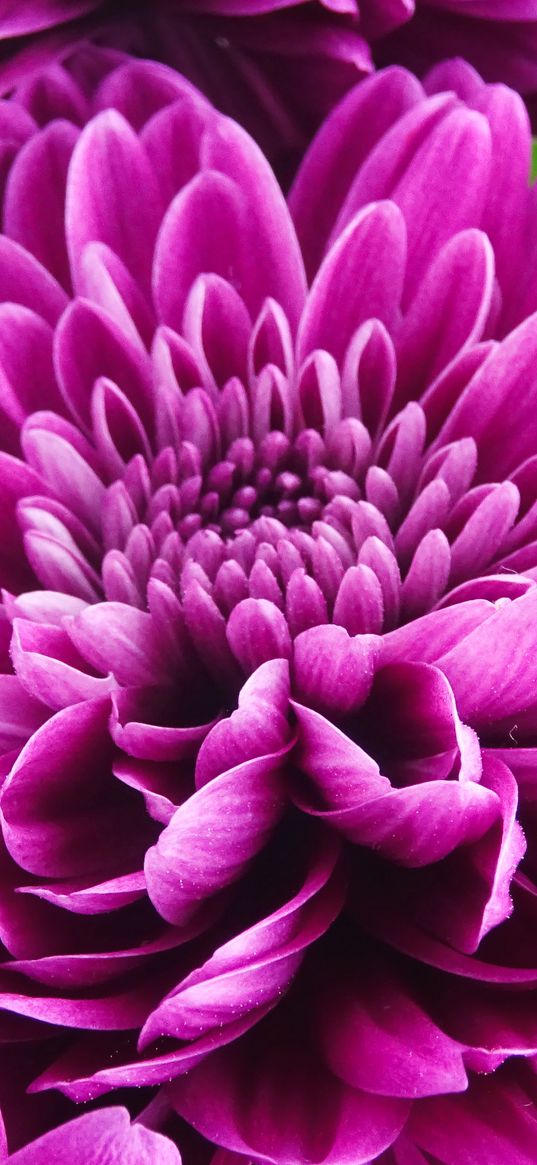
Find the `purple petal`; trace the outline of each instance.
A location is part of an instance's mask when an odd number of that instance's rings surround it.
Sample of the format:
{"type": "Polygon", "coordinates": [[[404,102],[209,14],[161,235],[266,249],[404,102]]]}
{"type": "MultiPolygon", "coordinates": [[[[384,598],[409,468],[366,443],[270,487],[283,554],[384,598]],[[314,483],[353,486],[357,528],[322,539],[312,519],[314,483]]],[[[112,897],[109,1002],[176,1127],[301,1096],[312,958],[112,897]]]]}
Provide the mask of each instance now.
{"type": "Polygon", "coordinates": [[[276,755],[257,758],[239,765],[215,778],[201,788],[177,810],[155,846],[146,854],[145,869],[149,896],[160,914],[175,925],[188,921],[199,908],[201,902],[239,879],[257,853],[264,848],[283,811],[284,800],[280,772],[280,757],[276,755]]]}
{"type": "Polygon", "coordinates": [[[98,241],[107,244],[124,263],[133,276],[144,286],[148,285],[160,206],[158,187],[147,157],[134,132],[118,112],[109,109],[95,117],[83,132],[73,154],[69,170],[66,200],[66,232],[73,277],[76,284],[82,251],[86,243],[98,241]],[[128,199],[130,211],[128,216],[123,212],[128,199]]]}
{"type": "Polygon", "coordinates": [[[336,994],[333,990],[322,998],[319,1018],[321,1043],[327,1064],[333,1072],[351,1086],[382,1095],[418,1098],[422,1096],[464,1091],[468,1085],[461,1047],[438,1027],[420,1001],[418,992],[404,971],[374,947],[372,952],[361,957],[359,963],[352,965],[352,977],[344,974],[336,994]]]}
{"type": "Polygon", "coordinates": [[[175,693],[175,708],[170,701],[170,692],[144,688],[128,688],[114,693],[112,700],[113,710],[110,725],[110,732],[113,740],[128,756],[157,761],[169,761],[195,755],[200,745],[216,723],[216,718],[202,723],[190,723],[190,719],[199,721],[201,709],[189,709],[188,692],[181,698],[175,693]],[[164,724],[159,722],[165,719],[168,711],[171,719],[184,719],[184,725],[164,724]],[[152,712],[157,723],[151,723],[152,712]]]}
{"type": "Polygon", "coordinates": [[[102,679],[89,674],[85,671],[84,661],[78,654],[66,632],[59,628],[15,619],[11,650],[14,668],[24,687],[35,698],[56,711],[64,707],[103,696],[116,687],[112,676],[102,679]]]}
{"type": "Polygon", "coordinates": [[[426,1152],[431,1152],[441,1160],[454,1162],[458,1165],[477,1165],[484,1152],[487,1165],[504,1165],[510,1156],[519,1165],[533,1165],[537,1148],[537,1127],[533,1114],[533,1105],[520,1088],[506,1081],[476,1077],[472,1082],[472,1087],[465,1096],[436,1098],[424,1101],[417,1107],[409,1125],[409,1133],[426,1152]]]}
{"type": "Polygon", "coordinates": [[[449,239],[431,265],[404,319],[397,337],[397,397],[399,402],[418,396],[450,362],[454,357],[481,338],[491,306],[494,275],[494,252],[485,234],[473,230],[462,232],[449,239]]]}
{"type": "Polygon", "coordinates": [[[356,86],[325,122],[301,166],[290,195],[290,203],[299,238],[306,257],[308,272],[312,277],[318,267],[324,248],[347,192],[361,164],[390,126],[422,99],[422,90],[413,75],[397,68],[378,73],[367,85],[356,86]]]}
{"type": "Polygon", "coordinates": [[[200,748],[196,764],[196,787],[200,788],[215,777],[233,767],[260,756],[283,753],[292,743],[292,735],[288,717],[289,681],[287,664],[282,660],[273,660],[261,665],[245,683],[239,695],[237,710],[214,726],[200,748]]]}
{"type": "Polygon", "coordinates": [[[144,837],[137,834],[141,823],[137,807],[132,818],[128,802],[114,797],[114,783],[109,770],[111,747],[107,732],[108,700],[89,702],[62,710],[45,723],[26,744],[3,787],[1,802],[4,836],[11,853],[20,865],[41,876],[60,878],[93,872],[101,866],[105,872],[122,860],[122,851],[137,850],[144,837]]]}
{"type": "Polygon", "coordinates": [[[327,1165],[366,1165],[395,1139],[406,1118],[407,1104],[399,1099],[377,1097],[345,1085],[315,1063],[298,1042],[276,1039],[265,1045],[258,1028],[254,1036],[215,1054],[173,1085],[173,1102],[179,1113],[206,1137],[231,1150],[263,1161],[284,1160],[290,1165],[303,1165],[304,1161],[327,1165]]]}
{"type": "Polygon", "coordinates": [[[327,349],[340,362],[353,335],[364,319],[375,317],[392,329],[397,319],[405,267],[406,245],[404,221],[397,208],[391,203],[379,203],[365,209],[356,216],[327,255],[313,283],[301,321],[297,343],[298,358],[301,362],[315,348],[327,349]]]}
{"type": "Polygon", "coordinates": [[[178,1151],[172,1142],[160,1134],[145,1128],[140,1124],[131,1124],[127,1110],[117,1107],[88,1113],[53,1130],[9,1157],[17,1165],[49,1165],[52,1159],[59,1165],[70,1165],[75,1160],[85,1161],[89,1165],[106,1165],[121,1160],[122,1165],[173,1165],[180,1165],[181,1159],[178,1151]]]}
{"type": "Polygon", "coordinates": [[[11,170],[6,190],[4,216],[4,232],[31,253],[62,286],[69,290],[71,285],[68,259],[66,250],[64,220],[65,189],[69,164],[79,133],[70,123],[60,121],[52,123],[30,140],[25,148],[21,150],[11,170]]]}
{"type": "Polygon", "coordinates": [[[154,684],[165,687],[173,674],[172,660],[167,660],[155,635],[153,620],[150,615],[122,603],[107,602],[90,606],[66,623],[71,639],[84,658],[98,670],[106,675],[112,672],[119,684],[126,686],[141,686],[154,684]]]}
{"type": "Polygon", "coordinates": [[[249,674],[266,661],[279,658],[288,659],[291,653],[291,640],[286,621],[283,615],[273,603],[265,599],[257,599],[249,598],[240,603],[234,609],[228,621],[226,635],[233,654],[246,674],[249,674]]]}
{"type": "Polygon", "coordinates": [[[514,718],[535,702],[535,686],[534,669],[537,663],[534,647],[537,592],[533,587],[527,594],[515,600],[502,602],[494,613],[460,642],[438,658],[438,665],[447,676],[454,690],[460,715],[474,727],[494,725],[495,721],[514,718]]]}
{"type": "Polygon", "coordinates": [[[359,709],[365,702],[371,687],[380,642],[376,636],[366,635],[351,638],[343,628],[326,626],[315,628],[304,632],[298,637],[294,645],[293,690],[299,700],[328,715],[344,716],[359,709]]]}
{"type": "Polygon", "coordinates": [[[331,839],[326,846],[322,844],[296,895],[277,910],[219,948],[204,965],[190,974],[150,1016],[141,1034],[141,1048],[160,1036],[168,1035],[181,1039],[195,1038],[252,1010],[277,1003],[296,975],[307,948],[321,936],[335,919],[342,905],[343,891],[342,881],[334,873],[339,851],[331,839]]]}
{"type": "Polygon", "coordinates": [[[71,413],[86,432],[91,424],[90,406],[94,384],[99,377],[106,377],[119,386],[144,420],[150,415],[150,366],[148,357],[141,351],[139,345],[120,329],[108,313],[87,301],[75,299],[65,313],[55,333],[54,352],[55,369],[60,389],[71,413]]]}

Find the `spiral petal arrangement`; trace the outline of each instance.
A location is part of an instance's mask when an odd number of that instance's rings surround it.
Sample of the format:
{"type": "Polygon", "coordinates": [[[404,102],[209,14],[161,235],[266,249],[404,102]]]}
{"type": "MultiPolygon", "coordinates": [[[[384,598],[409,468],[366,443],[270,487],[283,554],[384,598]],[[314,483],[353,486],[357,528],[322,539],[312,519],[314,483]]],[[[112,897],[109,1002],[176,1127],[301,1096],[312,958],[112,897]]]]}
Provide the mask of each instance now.
{"type": "Polygon", "coordinates": [[[471,1165],[479,1146],[490,1165],[535,1162],[537,1130],[534,1120],[536,838],[534,776],[537,721],[537,360],[536,209],[527,181],[531,135],[521,99],[458,63],[430,75],[424,88],[401,68],[388,69],[354,89],[328,119],[301,166],[287,205],[262,152],[242,129],[166,66],[87,47],[43,73],[0,107],[3,231],[0,241],[1,740],[0,1025],[7,1050],[0,1081],[9,1148],[14,1161],[72,1160],[78,1143],[113,1162],[191,1159],[237,1162],[471,1165]],[[117,1090],[133,1116],[102,1101],[117,1090]]]}

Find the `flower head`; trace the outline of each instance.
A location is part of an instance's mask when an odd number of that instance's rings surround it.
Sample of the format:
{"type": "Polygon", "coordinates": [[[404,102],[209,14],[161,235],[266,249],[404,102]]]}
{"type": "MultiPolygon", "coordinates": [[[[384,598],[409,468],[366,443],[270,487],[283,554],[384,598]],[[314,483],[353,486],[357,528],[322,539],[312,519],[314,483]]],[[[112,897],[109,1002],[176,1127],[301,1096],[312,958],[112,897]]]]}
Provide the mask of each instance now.
{"type": "MultiPolygon", "coordinates": [[[[51,1088],[80,1103],[118,1089],[143,1126],[164,1128],[177,1143],[199,1135],[221,1165],[237,1155],[278,1164],[431,1161],[456,1165],[485,1150],[488,1162],[536,1160],[530,1062],[534,1052],[534,797],[537,568],[535,210],[528,184],[529,130],[521,100],[454,67],[447,92],[427,94],[408,73],[389,69],[352,92],[313,144],[290,196],[294,222],[268,165],[247,134],[172,71],[93,50],[1,107],[5,183],[0,273],[2,663],[0,679],[2,877],[0,1002],[10,1043],[33,1040],[41,1067],[11,1109],[22,1113],[51,1088]]],[[[132,1138],[120,1113],[117,1135],[132,1138]]]]}

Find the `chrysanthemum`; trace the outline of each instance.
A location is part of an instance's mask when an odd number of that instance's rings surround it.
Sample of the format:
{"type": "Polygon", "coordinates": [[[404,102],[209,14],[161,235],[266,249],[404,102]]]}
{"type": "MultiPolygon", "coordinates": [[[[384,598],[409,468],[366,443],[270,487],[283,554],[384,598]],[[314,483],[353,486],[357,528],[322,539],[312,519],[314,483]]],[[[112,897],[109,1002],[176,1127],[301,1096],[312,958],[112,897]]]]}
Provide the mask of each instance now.
{"type": "MultiPolygon", "coordinates": [[[[328,122],[300,170],[288,210],[268,165],[250,138],[167,68],[90,52],[48,73],[1,109],[4,234],[0,238],[2,676],[0,680],[2,874],[0,899],[2,1056],[0,1096],[12,1151],[53,1124],[72,1121],[20,1154],[22,1163],[72,1156],[79,1136],[92,1164],[110,1127],[110,1161],[141,1160],[141,1129],[163,1131],[188,1162],[252,1160],[294,1165],[380,1162],[384,1165],[534,1165],[537,1153],[533,1064],[537,1051],[535,764],[537,641],[537,303],[534,194],[528,189],[529,131],[521,100],[457,66],[445,80],[450,91],[427,96],[411,75],[392,69],[357,88],[328,122]],[[73,1124],[80,1101],[97,1107],[88,1124],[73,1124]],[[137,1123],[107,1106],[115,1089],[137,1123]]],[[[147,1161],[168,1161],[156,1134],[147,1131],[147,1161]]]]}

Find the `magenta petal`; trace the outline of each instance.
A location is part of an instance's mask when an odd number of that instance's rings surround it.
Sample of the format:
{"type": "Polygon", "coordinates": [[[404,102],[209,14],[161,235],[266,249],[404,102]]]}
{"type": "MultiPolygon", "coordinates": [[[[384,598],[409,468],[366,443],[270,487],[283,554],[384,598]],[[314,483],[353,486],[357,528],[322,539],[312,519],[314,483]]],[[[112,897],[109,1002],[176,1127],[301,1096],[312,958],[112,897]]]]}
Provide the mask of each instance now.
{"type": "Polygon", "coordinates": [[[458,781],[430,780],[425,764],[426,778],[420,783],[401,788],[392,788],[387,778],[381,775],[377,764],[362,749],[316,712],[296,704],[295,710],[299,724],[296,765],[306,779],[295,798],[304,811],[324,820],[358,845],[369,847],[390,860],[413,869],[437,862],[453,850],[482,838],[501,819],[500,799],[495,793],[476,782],[472,767],[472,747],[468,748],[467,772],[463,763],[458,781]]]}
{"type": "Polygon", "coordinates": [[[486,235],[474,230],[462,232],[449,240],[431,265],[403,321],[397,337],[398,399],[403,400],[416,396],[464,349],[481,338],[491,306],[494,275],[494,253],[486,235]]]}
{"type": "Polygon", "coordinates": [[[167,920],[177,925],[186,922],[193,916],[203,900],[217,893],[240,878],[255,855],[263,849],[282,814],[284,803],[279,757],[270,755],[256,758],[216,777],[191,796],[176,812],[153,848],[146,855],[145,870],[149,895],[159,913],[167,920]]]}
{"type": "Polygon", "coordinates": [[[526,178],[530,161],[531,142],[527,111],[520,97],[504,85],[482,86],[481,92],[473,98],[473,106],[486,115],[492,134],[494,179],[489,192],[483,226],[493,243],[500,282],[507,292],[505,306],[507,318],[515,323],[523,317],[517,314],[516,278],[514,274],[513,254],[522,255],[525,247],[524,221],[527,210],[526,178]],[[512,225],[509,231],[507,227],[508,219],[512,225]]]}
{"type": "MultiPolygon", "coordinates": [[[[83,988],[91,989],[100,984],[105,984],[119,976],[141,967],[149,967],[154,956],[164,951],[174,950],[183,942],[188,940],[202,928],[198,925],[182,932],[163,926],[157,938],[147,943],[124,949],[113,949],[85,954],[62,954],[31,958],[16,958],[13,967],[37,982],[49,985],[54,989],[63,988],[69,990],[83,988]]],[[[50,911],[47,916],[50,921],[50,911]]]]}
{"type": "Polygon", "coordinates": [[[67,622],[68,632],[75,645],[87,661],[106,675],[112,672],[118,683],[127,686],[142,686],[153,683],[159,686],[165,686],[173,673],[172,663],[164,657],[155,634],[153,621],[150,615],[125,604],[109,602],[90,606],[67,622]]]}
{"type": "Polygon", "coordinates": [[[18,156],[11,170],[6,190],[4,217],[5,233],[28,250],[51,274],[63,287],[70,288],[70,275],[65,240],[64,216],[65,188],[70,159],[80,132],[68,122],[58,121],[50,124],[39,134],[32,138],[18,156]]]}
{"type": "Polygon", "coordinates": [[[78,277],[80,294],[84,299],[89,299],[108,313],[119,327],[136,343],[143,342],[149,349],[155,327],[155,321],[148,300],[137,282],[130,273],[125,265],[106,244],[99,242],[91,242],[86,245],[81,254],[78,277]]]}
{"type": "Polygon", "coordinates": [[[438,658],[438,665],[447,676],[453,688],[461,717],[474,727],[493,726],[495,722],[514,717],[535,703],[535,684],[534,669],[537,659],[534,647],[537,604],[537,591],[532,587],[526,595],[511,601],[502,602],[496,611],[464,639],[438,658]],[[487,667],[483,670],[483,659],[487,659],[487,667]]]}
{"type": "Polygon", "coordinates": [[[64,314],[56,331],[54,342],[54,364],[60,390],[71,412],[84,431],[91,427],[91,403],[93,386],[98,378],[105,377],[121,387],[122,391],[145,420],[150,413],[150,366],[148,357],[136,342],[118,326],[107,312],[85,300],[75,299],[64,314]]]}
{"type": "Polygon", "coordinates": [[[398,1099],[378,1097],[347,1086],[316,1064],[298,1042],[272,1041],[265,1047],[258,1028],[252,1037],[216,1053],[200,1066],[173,1084],[173,1102],[179,1113],[206,1137],[251,1159],[272,1162],[281,1160],[291,1165],[366,1165],[395,1139],[406,1118],[408,1104],[398,1099]]]}
{"type": "Polygon", "coordinates": [[[537,384],[535,373],[535,354],[537,350],[537,315],[532,315],[510,334],[478,369],[468,385],[455,402],[451,414],[440,431],[439,440],[442,444],[468,435],[475,439],[479,454],[479,472],[481,480],[497,481],[508,475],[534,452],[534,403],[537,384]]]}
{"type": "MultiPolygon", "coordinates": [[[[82,1036],[68,1052],[61,1056],[31,1084],[29,1091],[38,1092],[53,1088],[58,1088],[77,1103],[95,1099],[115,1088],[149,1086],[168,1083],[178,1075],[188,1072],[216,1049],[242,1036],[263,1014],[262,1007],[258,1013],[250,1014],[220,1029],[216,1029],[192,1043],[174,1051],[151,1056],[145,1059],[130,1060],[131,1046],[127,1052],[127,1062],[95,1070],[91,1047],[82,1036]]],[[[114,1046],[114,1059],[116,1058],[118,1038],[116,1034],[114,1046]]]]}
{"type": "Polygon", "coordinates": [[[447,115],[418,152],[405,174],[392,192],[392,196],[402,211],[408,226],[409,263],[406,292],[409,297],[414,293],[441,244],[458,232],[478,222],[484,203],[491,170],[491,144],[488,124],[482,115],[463,109],[457,109],[447,115]],[[473,179],[471,185],[467,181],[469,165],[472,169],[473,179]]]}
{"type": "Polygon", "coordinates": [[[0,306],[0,375],[2,387],[2,406],[10,420],[20,426],[26,417],[38,408],[63,409],[53,373],[52,360],[52,347],[53,331],[38,314],[22,306],[5,303],[0,306]]]}
{"type": "Polygon", "coordinates": [[[133,130],[116,110],[108,110],[96,116],[83,132],[74,152],[69,171],[66,201],[66,232],[73,277],[76,284],[82,251],[86,243],[98,241],[108,244],[142,285],[148,285],[154,242],[157,230],[160,204],[158,188],[148,159],[133,130]],[[127,199],[129,204],[129,216],[125,216],[124,210],[127,199]]]}
{"type": "Polygon", "coordinates": [[[34,118],[38,125],[45,126],[50,122],[57,119],[64,119],[78,126],[84,123],[90,112],[89,103],[72,76],[59,63],[53,62],[44,69],[26,77],[17,87],[17,97],[34,118]]]}
{"type": "Polygon", "coordinates": [[[61,500],[77,518],[95,532],[99,531],[99,512],[105,493],[103,483],[85,459],[71,443],[48,426],[46,416],[34,414],[25,427],[22,436],[22,443],[27,461],[47,485],[51,494],[61,500]]]}
{"type": "Polygon", "coordinates": [[[9,1157],[17,1165],[49,1165],[52,1160],[58,1165],[70,1165],[77,1160],[88,1165],[110,1165],[120,1161],[123,1165],[180,1165],[181,1159],[178,1150],[168,1138],[145,1128],[140,1124],[131,1124],[127,1110],[116,1107],[88,1113],[55,1129],[9,1157]]]}
{"type": "MultiPolygon", "coordinates": [[[[182,99],[162,107],[147,120],[141,130],[140,137],[154,168],[165,203],[169,204],[175,195],[200,169],[200,155],[205,132],[211,130],[218,116],[214,109],[198,90],[193,89],[181,76],[165,68],[152,76],[152,103],[157,99],[162,106],[161,98],[165,87],[170,88],[170,75],[174,87],[183,89],[182,99]],[[160,87],[160,99],[156,92],[160,87]]],[[[141,62],[129,61],[121,72],[130,79],[128,88],[124,85],[120,98],[124,113],[132,125],[140,120],[140,108],[136,109],[137,100],[136,83],[140,78],[139,70],[145,65],[141,62]],[[125,108],[130,103],[131,109],[125,108]]],[[[142,115],[147,114],[147,103],[142,115]]]]}
{"type": "Polygon", "coordinates": [[[289,987],[299,968],[307,948],[325,932],[337,916],[343,902],[343,883],[335,873],[339,850],[331,838],[326,845],[322,843],[297,894],[276,911],[219,948],[204,965],[190,974],[151,1014],[141,1033],[141,1048],[163,1034],[183,1039],[194,1038],[260,1007],[274,1006],[289,987]]]}
{"type": "Polygon", "coordinates": [[[17,676],[9,675],[0,675],[0,746],[3,752],[7,752],[19,745],[23,744],[43,722],[47,714],[44,706],[37,700],[28,695],[17,676]]]}
{"type": "Polygon", "coordinates": [[[197,276],[205,272],[215,273],[225,278],[237,263],[238,280],[243,296],[252,275],[247,272],[250,259],[246,242],[246,221],[245,208],[239,189],[227,178],[220,174],[209,172],[198,176],[178,194],[164,218],[157,243],[153,275],[154,297],[160,320],[180,331],[187,296],[197,276]]]}
{"type": "Polygon", "coordinates": [[[44,486],[37,474],[22,462],[0,451],[0,483],[3,504],[0,508],[0,578],[3,586],[15,591],[35,586],[35,576],[24,556],[20,527],[17,518],[17,503],[27,496],[44,492],[44,486]]]}
{"type": "MultiPolygon", "coordinates": [[[[143,688],[128,688],[116,691],[112,697],[112,714],[110,724],[110,732],[113,740],[128,756],[157,761],[172,761],[195,755],[200,745],[217,722],[218,717],[203,723],[190,723],[187,698],[177,700],[178,708],[174,709],[169,692],[143,688]],[[175,710],[177,719],[184,719],[184,725],[167,725],[159,722],[168,709],[172,717],[175,710]],[[151,721],[152,713],[157,721],[154,725],[151,721]]],[[[195,708],[190,717],[195,721],[200,719],[199,712],[195,708]]]]}
{"type": "Polygon", "coordinates": [[[27,33],[39,31],[80,15],[91,10],[95,5],[95,0],[69,0],[68,7],[64,0],[17,0],[16,6],[12,3],[6,5],[0,21],[0,35],[2,39],[26,35],[27,33]]]}
{"type": "Polygon", "coordinates": [[[381,663],[418,660],[424,662],[436,662],[443,655],[454,649],[477,628],[494,614],[494,604],[486,599],[470,599],[447,610],[434,611],[403,626],[383,637],[381,645],[381,663]]]}
{"type": "Polygon", "coordinates": [[[31,253],[6,235],[1,235],[0,240],[0,299],[4,301],[22,305],[37,313],[53,327],[68,304],[67,296],[59,284],[44,266],[35,259],[31,253]]]}
{"type": "Polygon", "coordinates": [[[183,322],[183,334],[203,372],[203,381],[221,387],[233,376],[246,378],[246,356],[251,327],[251,321],[242,299],[233,286],[217,275],[200,275],[192,286],[186,301],[183,322]]]}
{"type": "Polygon", "coordinates": [[[251,598],[243,601],[235,607],[229,619],[226,634],[231,650],[246,674],[250,673],[266,661],[276,658],[289,659],[291,652],[291,639],[285,618],[275,604],[266,599],[256,599],[251,598]]]}
{"type": "Polygon", "coordinates": [[[203,99],[196,89],[182,76],[173,69],[152,60],[127,59],[105,76],[98,89],[95,104],[96,110],[118,110],[132,127],[138,131],[160,110],[167,107],[171,102],[177,102],[181,106],[188,101],[195,106],[203,106],[203,99]]]}
{"type": "Polygon", "coordinates": [[[66,632],[59,628],[33,623],[20,619],[15,619],[11,650],[14,668],[19,678],[30,695],[55,710],[74,704],[103,696],[115,688],[113,677],[99,678],[86,672],[83,660],[74,648],[66,632]]]}
{"type": "Polygon", "coordinates": [[[396,120],[386,134],[381,136],[358,170],[354,173],[336,222],[331,224],[333,239],[341,232],[360,208],[376,200],[393,197],[393,191],[412,165],[422,148],[427,148],[436,129],[444,120],[456,104],[451,93],[442,93],[436,98],[425,103],[419,100],[415,101],[404,115],[396,120]]]}
{"type": "Polygon", "coordinates": [[[533,1165],[537,1149],[537,1124],[534,1117],[532,1103],[522,1089],[511,1083],[486,1077],[476,1077],[468,1093],[460,1097],[431,1098],[416,1106],[407,1130],[419,1146],[439,1159],[452,1165],[476,1165],[484,1160],[490,1165],[505,1165],[510,1158],[519,1165],[533,1165]]]}
{"type": "Polygon", "coordinates": [[[197,757],[195,777],[197,789],[226,770],[256,757],[283,752],[292,745],[292,734],[288,717],[289,679],[287,662],[281,660],[271,660],[260,666],[245,683],[239,695],[237,710],[214,726],[202,744],[197,757]]]}
{"type": "MultiPolygon", "coordinates": [[[[291,271],[281,271],[280,266],[285,253],[278,250],[274,265],[270,264],[270,253],[273,249],[269,223],[255,221],[245,193],[231,176],[207,169],[195,178],[176,196],[164,218],[156,245],[153,278],[155,303],[161,320],[179,331],[188,293],[199,274],[216,274],[230,282],[240,294],[247,308],[254,317],[258,314],[267,295],[286,303],[291,295],[296,294],[300,307],[303,293],[299,260],[294,254],[296,241],[288,260],[291,271]],[[284,290],[284,276],[289,277],[289,288],[284,290]],[[292,271],[295,262],[298,270],[292,271]]],[[[279,222],[286,213],[283,204],[275,214],[275,229],[291,234],[290,224],[279,222]]],[[[292,319],[296,314],[294,303],[292,319]]]]}
{"type": "MultiPolygon", "coordinates": [[[[286,203],[279,186],[261,151],[243,129],[233,121],[219,119],[213,135],[208,135],[204,143],[203,160],[206,167],[212,167],[229,176],[241,191],[249,212],[251,236],[254,240],[253,255],[257,262],[254,285],[257,293],[264,287],[264,295],[257,301],[260,309],[265,296],[271,296],[283,307],[294,334],[304,303],[306,284],[302,255],[286,203]]],[[[248,297],[244,295],[245,301],[249,307],[248,297]]]]}
{"type": "Polygon", "coordinates": [[[510,891],[513,876],[526,851],[526,841],[521,828],[516,818],[519,794],[516,782],[510,769],[502,764],[500,760],[485,754],[483,780],[499,797],[502,811],[502,831],[497,843],[497,848],[491,863],[492,871],[489,877],[489,895],[484,907],[479,939],[511,915],[513,907],[510,891]]]}
{"type": "Polygon", "coordinates": [[[98,786],[102,793],[106,787],[110,748],[106,731],[108,704],[107,700],[90,702],[62,710],[43,725],[26,744],[2,789],[1,805],[4,836],[8,847],[19,864],[41,876],[62,878],[95,870],[104,857],[105,867],[118,858],[112,847],[106,855],[123,814],[117,802],[112,811],[105,798],[95,801],[95,790],[98,786]],[[58,818],[58,806],[62,804],[62,816],[58,818]]]}
{"type": "Polygon", "coordinates": [[[298,636],[294,646],[293,689],[298,699],[326,714],[344,716],[359,709],[365,701],[371,687],[380,642],[376,636],[368,635],[350,637],[343,628],[328,626],[310,629],[298,636]]]}
{"type": "Polygon", "coordinates": [[[322,1045],[327,1064],[339,1077],[352,1086],[385,1095],[417,1098],[421,1096],[464,1091],[468,1083],[463,1061],[463,1049],[437,1026],[420,1003],[415,987],[398,967],[392,965],[380,949],[360,958],[358,965],[352,965],[352,977],[345,978],[337,993],[328,992],[322,997],[319,1018],[322,1045]]]}
{"type": "Polygon", "coordinates": [[[106,996],[74,999],[42,996],[35,997],[0,991],[0,1009],[30,1018],[52,1023],[58,1026],[84,1030],[120,1031],[129,1030],[142,1024],[154,997],[154,988],[136,988],[106,996]]]}
{"type": "Polygon", "coordinates": [[[520,506],[520,494],[513,482],[507,481],[499,485],[491,488],[489,493],[478,505],[451,546],[451,560],[450,583],[452,585],[469,576],[478,574],[496,560],[507,543],[507,538],[512,532],[520,506]]]}
{"type": "Polygon", "coordinates": [[[290,203],[297,228],[297,232],[306,257],[308,272],[311,276],[317,269],[325,246],[346,194],[361,164],[391,125],[419,102],[422,95],[421,87],[410,73],[396,67],[378,73],[367,85],[356,86],[342,103],[333,112],[317,135],[301,166],[290,195],[290,203]]]}
{"type": "Polygon", "coordinates": [[[183,598],[183,602],[186,624],[198,655],[205,665],[209,674],[214,676],[225,686],[235,683],[240,672],[228,642],[226,621],[211,595],[195,580],[188,585],[183,598]]]}
{"type": "Polygon", "coordinates": [[[146,890],[143,871],[112,878],[100,884],[84,885],[82,880],[69,882],[52,883],[42,886],[21,887],[21,891],[35,896],[71,912],[90,915],[103,914],[119,909],[144,897],[146,890]]]}
{"type": "Polygon", "coordinates": [[[301,321],[297,343],[298,357],[301,362],[315,348],[327,349],[340,361],[354,332],[363,321],[373,316],[392,329],[397,318],[404,275],[406,251],[406,236],[404,220],[395,204],[386,202],[367,207],[355,217],[328,253],[313,283],[301,321]]]}

